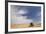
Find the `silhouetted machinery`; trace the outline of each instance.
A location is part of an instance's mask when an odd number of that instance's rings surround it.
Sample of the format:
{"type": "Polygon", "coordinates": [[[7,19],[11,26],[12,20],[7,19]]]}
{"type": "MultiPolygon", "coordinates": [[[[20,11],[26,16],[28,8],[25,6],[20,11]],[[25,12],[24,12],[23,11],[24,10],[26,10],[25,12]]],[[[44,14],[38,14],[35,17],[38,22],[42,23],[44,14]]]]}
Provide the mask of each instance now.
{"type": "Polygon", "coordinates": [[[31,22],[29,26],[29,27],[33,27],[34,26],[32,22],[31,22]]]}

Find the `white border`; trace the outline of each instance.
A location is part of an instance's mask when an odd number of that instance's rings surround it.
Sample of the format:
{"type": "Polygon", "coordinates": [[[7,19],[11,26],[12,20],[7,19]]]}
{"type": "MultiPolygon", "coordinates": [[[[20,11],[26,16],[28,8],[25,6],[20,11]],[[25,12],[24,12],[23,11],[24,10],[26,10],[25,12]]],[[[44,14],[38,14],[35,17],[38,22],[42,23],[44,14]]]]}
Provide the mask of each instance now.
{"type": "Polygon", "coordinates": [[[33,4],[21,3],[14,3],[8,2],[8,26],[9,24],[8,28],[8,32],[19,31],[23,31],[34,30],[43,30],[43,5],[41,4],[33,4]],[[16,5],[27,6],[41,6],[41,27],[35,28],[30,27],[32,28],[25,28],[15,29],[11,29],[10,27],[11,23],[10,18],[10,5],[16,5]]]}

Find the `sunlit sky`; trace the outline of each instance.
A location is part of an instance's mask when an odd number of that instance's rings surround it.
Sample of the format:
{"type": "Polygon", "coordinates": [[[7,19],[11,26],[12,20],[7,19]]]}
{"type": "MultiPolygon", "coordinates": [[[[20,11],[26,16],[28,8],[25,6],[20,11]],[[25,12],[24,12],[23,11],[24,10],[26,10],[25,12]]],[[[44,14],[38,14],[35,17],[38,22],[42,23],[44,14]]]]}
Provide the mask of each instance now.
{"type": "Polygon", "coordinates": [[[18,22],[16,23],[20,22],[19,23],[23,21],[23,23],[26,22],[30,22],[30,23],[35,21],[40,22],[41,20],[41,7],[39,6],[21,6],[11,5],[11,16],[16,16],[16,18],[12,18],[12,22],[18,22]],[[19,20],[16,20],[17,19],[19,20]]]}

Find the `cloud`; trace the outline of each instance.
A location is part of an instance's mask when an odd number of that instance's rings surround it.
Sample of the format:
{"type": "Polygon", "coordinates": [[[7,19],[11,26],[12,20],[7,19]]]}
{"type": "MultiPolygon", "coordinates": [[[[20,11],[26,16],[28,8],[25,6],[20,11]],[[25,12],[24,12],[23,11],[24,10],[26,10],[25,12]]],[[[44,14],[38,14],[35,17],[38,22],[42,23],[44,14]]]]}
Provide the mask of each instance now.
{"type": "Polygon", "coordinates": [[[16,16],[16,17],[12,19],[12,23],[19,24],[28,24],[34,21],[31,19],[27,19],[27,16],[16,16]]]}
{"type": "Polygon", "coordinates": [[[22,16],[23,14],[27,14],[29,12],[26,10],[20,9],[21,10],[17,11],[16,16],[15,20],[16,19],[15,23],[18,24],[27,24],[33,22],[33,20],[31,19],[27,19],[27,16],[22,16]]]}
{"type": "Polygon", "coordinates": [[[27,13],[27,10],[20,10],[15,14],[22,15],[27,13]]]}
{"type": "Polygon", "coordinates": [[[33,22],[33,20],[31,19],[27,19],[27,16],[22,16],[23,14],[27,14],[29,12],[27,10],[19,9],[21,10],[17,10],[15,13],[15,16],[17,17],[13,18],[12,19],[12,23],[19,24],[27,24],[33,22]]]}
{"type": "Polygon", "coordinates": [[[31,19],[27,19],[27,16],[22,16],[23,14],[27,14],[29,12],[26,10],[22,9],[18,10],[18,8],[14,8],[13,10],[12,8],[12,14],[13,14],[17,17],[13,18],[12,19],[12,23],[19,24],[27,24],[32,22],[32,20],[31,19]],[[13,13],[13,11],[14,11],[14,12],[13,13]]]}
{"type": "Polygon", "coordinates": [[[18,24],[28,24],[32,22],[32,20],[30,19],[26,19],[20,18],[18,19],[17,19],[15,23],[18,24]]]}
{"type": "Polygon", "coordinates": [[[28,11],[20,10],[19,13],[22,14],[26,14],[27,12],[28,11]]]}

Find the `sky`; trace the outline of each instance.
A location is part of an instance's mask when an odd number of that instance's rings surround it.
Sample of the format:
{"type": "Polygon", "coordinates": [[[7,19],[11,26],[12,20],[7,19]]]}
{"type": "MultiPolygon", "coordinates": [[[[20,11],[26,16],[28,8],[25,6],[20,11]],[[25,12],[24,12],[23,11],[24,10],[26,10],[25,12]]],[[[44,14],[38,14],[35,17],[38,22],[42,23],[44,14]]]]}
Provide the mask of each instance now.
{"type": "Polygon", "coordinates": [[[22,22],[25,23],[37,22],[41,22],[41,7],[39,6],[23,6],[11,5],[11,17],[12,23],[15,23],[16,21],[16,24],[21,24],[22,22]],[[12,16],[16,16],[16,18],[12,18],[12,16]]]}

